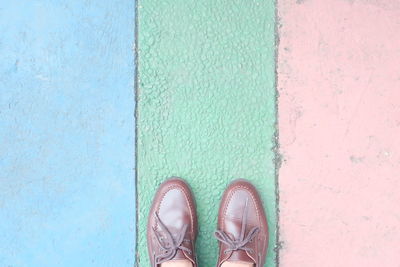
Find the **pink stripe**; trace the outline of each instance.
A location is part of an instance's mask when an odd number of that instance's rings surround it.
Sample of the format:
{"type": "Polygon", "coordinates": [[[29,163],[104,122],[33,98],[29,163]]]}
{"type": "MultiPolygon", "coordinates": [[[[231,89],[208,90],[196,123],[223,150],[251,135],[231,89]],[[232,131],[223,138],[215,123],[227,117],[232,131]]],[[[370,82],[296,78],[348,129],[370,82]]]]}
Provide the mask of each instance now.
{"type": "Polygon", "coordinates": [[[282,248],[280,257],[281,267],[400,267],[400,1],[392,0],[297,0],[280,0],[278,4],[281,23],[278,67],[279,107],[279,130],[283,162],[280,172],[280,221],[282,248]]]}

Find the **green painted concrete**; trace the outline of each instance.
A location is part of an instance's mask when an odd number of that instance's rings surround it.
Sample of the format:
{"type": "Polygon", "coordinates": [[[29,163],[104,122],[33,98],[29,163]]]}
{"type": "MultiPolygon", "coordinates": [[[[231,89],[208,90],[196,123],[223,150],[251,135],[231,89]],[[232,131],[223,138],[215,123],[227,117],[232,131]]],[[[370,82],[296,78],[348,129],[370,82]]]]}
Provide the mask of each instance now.
{"type": "Polygon", "coordinates": [[[215,266],[217,254],[217,243],[212,235],[216,227],[217,213],[220,197],[227,184],[233,179],[242,177],[251,180],[260,191],[266,208],[271,234],[267,266],[274,266],[275,255],[274,251],[276,223],[274,152],[275,97],[274,82],[275,77],[274,48],[274,1],[210,0],[206,1],[190,0],[170,1],[138,0],[138,79],[137,139],[138,206],[138,254],[139,266],[149,266],[146,242],[146,227],[148,211],[155,191],[162,181],[171,176],[178,176],[187,180],[192,187],[197,202],[200,230],[197,245],[197,250],[200,266],[215,266]]]}

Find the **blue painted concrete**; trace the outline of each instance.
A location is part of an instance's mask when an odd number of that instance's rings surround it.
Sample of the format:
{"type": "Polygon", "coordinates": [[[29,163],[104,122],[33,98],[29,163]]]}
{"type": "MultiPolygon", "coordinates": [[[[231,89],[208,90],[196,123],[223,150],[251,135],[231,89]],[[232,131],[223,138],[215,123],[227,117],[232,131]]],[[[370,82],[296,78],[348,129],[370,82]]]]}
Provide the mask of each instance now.
{"type": "Polygon", "coordinates": [[[134,55],[133,51],[134,35],[134,0],[113,1],[81,0],[33,0],[15,1],[1,0],[0,5],[0,267],[129,266],[134,265],[135,243],[134,122],[134,55]]]}

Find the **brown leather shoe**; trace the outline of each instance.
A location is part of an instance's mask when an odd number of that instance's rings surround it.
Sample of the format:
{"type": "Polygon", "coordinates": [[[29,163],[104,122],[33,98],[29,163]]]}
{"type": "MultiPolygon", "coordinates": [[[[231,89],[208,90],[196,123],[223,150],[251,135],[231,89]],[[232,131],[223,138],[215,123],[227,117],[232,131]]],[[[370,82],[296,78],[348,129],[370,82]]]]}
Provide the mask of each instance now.
{"type": "Polygon", "coordinates": [[[172,260],[188,260],[192,263],[194,267],[198,267],[195,254],[195,242],[197,234],[197,219],[195,205],[190,188],[185,181],[179,178],[171,178],[163,183],[159,188],[153,201],[148,220],[147,233],[148,250],[152,267],[159,267],[161,263],[172,260]]]}
{"type": "Polygon", "coordinates": [[[268,244],[268,228],[265,214],[261,200],[254,186],[246,180],[240,179],[231,183],[225,191],[220,206],[218,220],[218,230],[214,233],[219,242],[219,255],[217,265],[219,267],[226,261],[247,262],[253,263],[255,267],[260,267],[264,266],[268,244]]]}

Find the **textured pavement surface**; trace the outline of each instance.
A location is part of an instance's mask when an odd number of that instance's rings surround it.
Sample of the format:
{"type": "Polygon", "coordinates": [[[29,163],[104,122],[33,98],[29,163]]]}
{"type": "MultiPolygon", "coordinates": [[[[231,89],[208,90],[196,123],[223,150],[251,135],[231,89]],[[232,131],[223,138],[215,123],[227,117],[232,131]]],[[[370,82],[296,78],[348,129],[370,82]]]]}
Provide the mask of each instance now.
{"type": "Polygon", "coordinates": [[[400,187],[400,75],[400,2],[392,0],[277,0],[277,33],[275,33],[275,2],[267,0],[166,0],[111,1],[45,0],[41,1],[0,1],[0,267],[95,266],[148,266],[145,231],[149,206],[158,185],[167,178],[175,175],[187,180],[195,193],[200,225],[198,252],[201,266],[215,266],[217,243],[213,236],[220,196],[228,183],[237,178],[248,178],[259,188],[267,213],[271,235],[267,266],[299,267],[393,267],[400,266],[400,195],[397,191],[400,187]],[[279,172],[279,191],[275,186],[275,133],[279,129],[279,151],[282,162],[279,172]],[[135,47],[138,54],[136,123],[134,116],[135,47]],[[135,8],[138,12],[138,40],[135,40],[135,8]],[[137,164],[138,195],[135,200],[135,159],[137,164]],[[275,244],[278,239],[279,264],[275,263],[275,244]],[[279,218],[276,217],[276,192],[279,192],[279,218]],[[275,34],[279,34],[279,46],[275,47],[275,34]],[[279,55],[275,67],[275,48],[279,55]],[[279,220],[279,239],[275,234],[279,220]],[[138,134],[135,152],[135,129],[138,134]]]}
{"type": "Polygon", "coordinates": [[[217,213],[220,197],[227,184],[235,178],[246,178],[252,181],[260,191],[267,213],[271,234],[267,266],[274,266],[275,224],[276,220],[275,200],[274,131],[275,118],[274,59],[274,5],[272,1],[167,1],[138,1],[138,46],[139,50],[138,65],[138,141],[137,152],[139,217],[138,222],[138,254],[139,266],[149,266],[146,242],[146,226],[149,207],[158,185],[165,179],[172,176],[178,176],[187,180],[193,189],[197,203],[200,229],[197,247],[200,266],[212,266],[216,264],[217,242],[212,235],[216,229],[217,213]]]}

